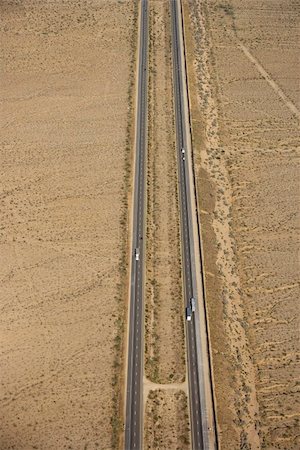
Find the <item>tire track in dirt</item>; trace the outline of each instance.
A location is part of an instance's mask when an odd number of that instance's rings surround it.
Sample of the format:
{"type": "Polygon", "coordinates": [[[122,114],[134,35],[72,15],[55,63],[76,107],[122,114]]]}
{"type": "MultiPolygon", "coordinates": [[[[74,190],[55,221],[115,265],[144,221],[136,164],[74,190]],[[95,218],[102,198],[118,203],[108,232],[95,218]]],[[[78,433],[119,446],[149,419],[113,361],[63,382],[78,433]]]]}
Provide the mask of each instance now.
{"type": "Polygon", "coordinates": [[[26,384],[15,392],[10,395],[11,396],[0,398],[0,403],[3,407],[7,406],[12,402],[24,395],[29,391],[35,387],[45,385],[43,384],[49,385],[49,381],[54,377],[58,375],[64,371],[66,367],[75,363],[88,351],[86,347],[83,349],[78,350],[64,360],[59,363],[56,363],[54,368],[47,372],[49,374],[46,376],[40,376],[36,381],[26,384]]]}
{"type": "Polygon", "coordinates": [[[267,72],[259,62],[251,53],[247,47],[242,43],[238,41],[238,45],[248,59],[254,64],[256,68],[263,77],[269,84],[271,87],[282,100],[292,113],[300,119],[300,112],[294,104],[288,98],[282,90],[274,80],[267,72]]]}

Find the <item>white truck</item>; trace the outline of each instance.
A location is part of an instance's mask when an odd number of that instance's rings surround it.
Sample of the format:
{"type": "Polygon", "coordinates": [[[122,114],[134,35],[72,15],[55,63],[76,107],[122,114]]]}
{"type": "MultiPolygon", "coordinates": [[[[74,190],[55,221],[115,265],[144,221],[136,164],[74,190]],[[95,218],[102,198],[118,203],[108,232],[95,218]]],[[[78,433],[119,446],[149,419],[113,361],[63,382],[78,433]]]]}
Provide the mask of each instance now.
{"type": "Polygon", "coordinates": [[[195,312],[196,308],[196,303],[194,298],[192,297],[190,300],[190,304],[192,312],[195,312]]]}

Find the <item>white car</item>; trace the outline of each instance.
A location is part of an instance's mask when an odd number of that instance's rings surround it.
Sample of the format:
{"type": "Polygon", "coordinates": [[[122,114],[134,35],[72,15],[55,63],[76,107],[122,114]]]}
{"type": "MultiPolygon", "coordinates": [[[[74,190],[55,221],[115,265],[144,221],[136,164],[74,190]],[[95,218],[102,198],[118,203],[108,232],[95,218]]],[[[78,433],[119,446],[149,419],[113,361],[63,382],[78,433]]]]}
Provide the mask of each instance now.
{"type": "Polygon", "coordinates": [[[135,260],[138,261],[139,261],[139,250],[137,247],[135,250],[135,260]]]}
{"type": "Polygon", "coordinates": [[[181,153],[184,154],[185,153],[185,149],[183,148],[181,148],[181,153]]]}
{"type": "Polygon", "coordinates": [[[188,307],[190,306],[186,307],[186,319],[187,321],[191,321],[192,317],[192,312],[190,307],[188,307]]]}

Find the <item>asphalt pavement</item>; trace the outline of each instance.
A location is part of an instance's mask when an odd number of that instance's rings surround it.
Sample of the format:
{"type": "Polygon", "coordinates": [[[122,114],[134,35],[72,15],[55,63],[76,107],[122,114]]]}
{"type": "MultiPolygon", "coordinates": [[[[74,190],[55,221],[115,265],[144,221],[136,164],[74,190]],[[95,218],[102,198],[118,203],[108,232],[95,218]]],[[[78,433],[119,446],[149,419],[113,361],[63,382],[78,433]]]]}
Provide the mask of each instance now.
{"type": "MultiPolygon", "coordinates": [[[[143,398],[144,344],[144,307],[145,227],[146,185],[145,181],[147,152],[147,95],[148,73],[148,0],[141,0],[140,7],[140,40],[139,45],[136,135],[135,175],[134,192],[132,249],[128,349],[128,358],[125,429],[125,450],[143,450],[143,398]]],[[[185,305],[189,307],[191,297],[195,298],[196,308],[198,304],[195,270],[195,254],[193,232],[190,181],[190,177],[188,160],[191,156],[187,153],[187,134],[184,101],[186,95],[184,62],[182,55],[180,1],[171,0],[172,40],[173,68],[173,77],[176,126],[176,137],[178,160],[181,226],[184,290],[185,305]]],[[[201,353],[201,337],[199,321],[193,312],[191,321],[186,321],[186,338],[190,411],[192,446],[193,450],[207,450],[216,446],[210,447],[205,396],[205,385],[203,373],[203,359],[208,357],[201,353]]]]}
{"type": "MultiPolygon", "coordinates": [[[[179,7],[181,3],[176,0],[171,0],[172,32],[173,70],[174,95],[176,122],[176,139],[178,158],[181,223],[181,232],[183,267],[185,307],[190,306],[191,297],[195,299],[196,307],[198,309],[197,294],[193,271],[194,269],[192,257],[194,253],[193,248],[194,245],[193,236],[190,197],[189,171],[188,160],[191,156],[187,153],[187,144],[186,121],[184,103],[184,99],[183,66],[180,36],[181,31],[180,26],[179,7]]],[[[193,450],[208,449],[207,440],[207,428],[203,405],[205,398],[201,394],[201,385],[202,381],[199,376],[198,355],[199,348],[198,335],[196,327],[195,313],[192,313],[192,321],[186,321],[186,338],[190,413],[192,446],[193,450]]]]}
{"type": "Polygon", "coordinates": [[[135,168],[134,199],[131,275],[130,298],[130,312],[128,354],[127,387],[125,427],[125,450],[141,450],[143,437],[143,368],[144,344],[144,265],[145,245],[144,241],[145,221],[145,185],[147,138],[147,96],[148,74],[148,0],[141,0],[140,34],[138,68],[137,116],[136,123],[136,145],[135,168]]]}

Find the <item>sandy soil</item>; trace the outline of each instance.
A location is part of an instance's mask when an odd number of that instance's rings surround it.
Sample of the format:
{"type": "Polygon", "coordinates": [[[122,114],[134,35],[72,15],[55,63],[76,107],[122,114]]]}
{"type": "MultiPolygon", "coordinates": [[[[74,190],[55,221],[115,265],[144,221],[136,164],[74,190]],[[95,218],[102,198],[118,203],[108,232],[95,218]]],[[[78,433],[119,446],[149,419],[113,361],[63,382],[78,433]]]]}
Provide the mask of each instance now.
{"type": "Polygon", "coordinates": [[[145,417],[145,449],[154,450],[152,449],[169,450],[184,450],[190,448],[189,441],[189,424],[188,409],[186,393],[181,390],[174,390],[170,389],[166,390],[161,389],[159,390],[150,391],[147,402],[145,417]]]}
{"type": "Polygon", "coordinates": [[[201,213],[205,259],[205,277],[212,349],[219,435],[222,449],[296,449],[299,445],[297,399],[297,360],[299,353],[299,335],[297,328],[299,285],[297,279],[297,246],[296,233],[299,223],[299,185],[296,161],[299,131],[299,66],[296,55],[299,38],[296,27],[300,12],[292,2],[271,1],[267,4],[258,0],[251,2],[232,0],[228,2],[194,0],[185,2],[185,17],[188,51],[189,85],[192,107],[194,158],[201,213]]]}
{"type": "Polygon", "coordinates": [[[166,383],[183,381],[185,376],[184,335],[183,327],[184,313],[181,278],[181,266],[177,180],[177,166],[174,129],[173,95],[171,79],[172,75],[171,46],[170,37],[170,14],[168,2],[150,1],[150,20],[149,107],[148,185],[147,247],[146,324],[146,361],[145,368],[147,377],[154,382],[166,383]]]}
{"type": "Polygon", "coordinates": [[[112,448],[116,443],[116,427],[112,417],[118,409],[120,379],[114,375],[119,363],[116,351],[120,337],[120,313],[123,309],[119,286],[122,279],[120,254],[126,245],[126,221],[123,216],[125,172],[128,111],[128,94],[133,26],[133,2],[87,0],[78,2],[1,1],[2,32],[1,110],[2,128],[1,174],[1,242],[1,344],[0,357],[1,371],[0,406],[1,412],[0,449],[77,449],[112,448]]]}

